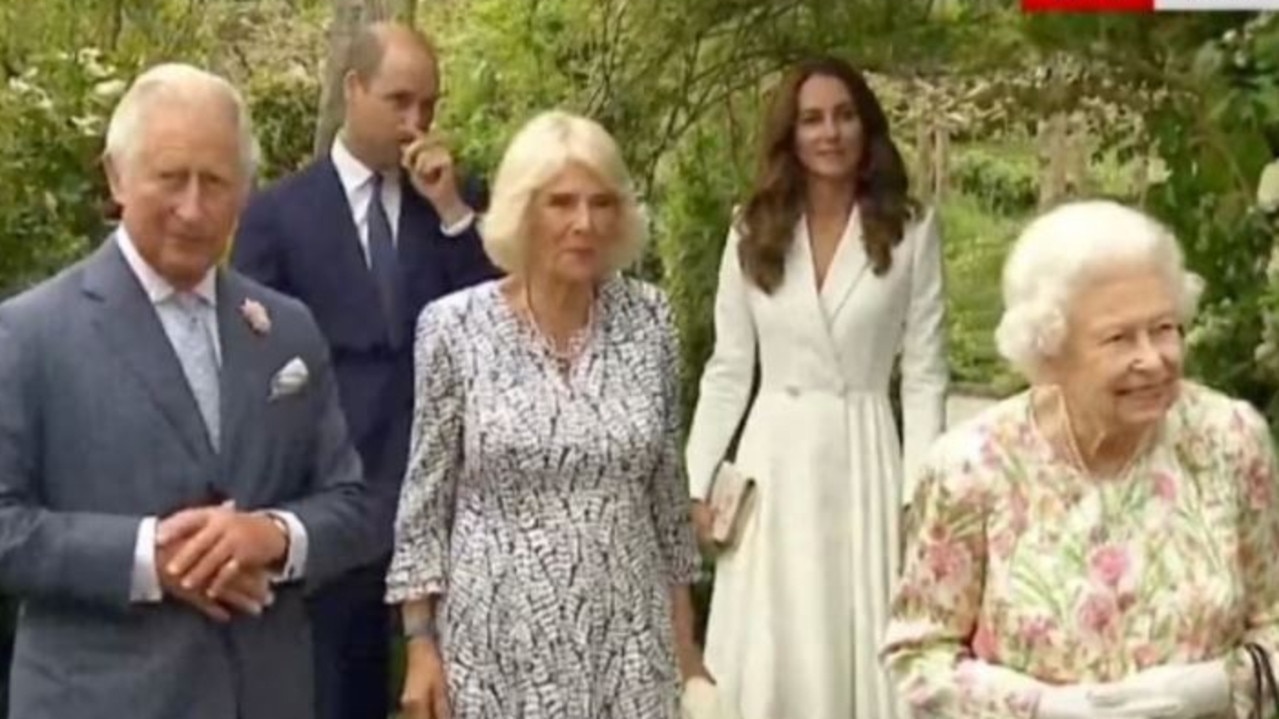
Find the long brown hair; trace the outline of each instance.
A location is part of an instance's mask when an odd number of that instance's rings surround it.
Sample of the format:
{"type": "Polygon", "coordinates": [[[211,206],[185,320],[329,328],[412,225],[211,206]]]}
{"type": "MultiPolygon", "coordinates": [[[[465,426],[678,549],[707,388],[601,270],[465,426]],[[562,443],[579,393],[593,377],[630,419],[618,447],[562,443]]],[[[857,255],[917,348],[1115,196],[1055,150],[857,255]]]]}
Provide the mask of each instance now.
{"type": "Polygon", "coordinates": [[[902,157],[891,138],[883,109],[861,72],[838,58],[823,57],[805,61],[792,68],[774,91],[761,136],[761,157],[753,186],[739,219],[740,238],[739,257],[744,273],[763,291],[770,294],[782,282],[785,261],[803,205],[806,173],[796,153],[795,142],[799,89],[812,76],[827,76],[840,80],[850,93],[863,133],[863,146],[853,190],[863,230],[863,242],[875,275],[882,275],[891,267],[893,247],[901,241],[905,227],[917,208],[909,196],[909,184],[902,157]]]}

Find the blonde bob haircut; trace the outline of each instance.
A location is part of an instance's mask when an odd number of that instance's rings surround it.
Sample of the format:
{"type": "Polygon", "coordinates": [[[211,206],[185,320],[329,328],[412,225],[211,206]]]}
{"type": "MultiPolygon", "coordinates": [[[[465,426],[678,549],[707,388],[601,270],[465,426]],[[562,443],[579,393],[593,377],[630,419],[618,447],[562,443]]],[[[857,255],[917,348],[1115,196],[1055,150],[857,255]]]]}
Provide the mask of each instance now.
{"type": "Polygon", "coordinates": [[[610,259],[610,269],[616,271],[631,264],[641,256],[645,239],[645,225],[630,176],[615,140],[603,127],[593,120],[561,111],[548,111],[538,115],[522,127],[508,146],[497,171],[488,212],[482,221],[481,234],[485,251],[496,266],[507,273],[518,274],[526,270],[530,208],[537,195],[571,164],[578,164],[596,176],[618,199],[621,236],[617,238],[617,251],[610,259]]]}
{"type": "Polygon", "coordinates": [[[1203,286],[1202,279],[1186,270],[1178,240],[1165,226],[1143,212],[1108,200],[1072,201],[1049,211],[1032,221],[1017,239],[1004,266],[1003,283],[1004,312],[994,335],[999,353],[1022,374],[1033,381],[1044,361],[1058,355],[1067,339],[1067,317],[1072,302],[1100,272],[1137,265],[1158,270],[1175,300],[1179,317],[1183,324],[1192,321],[1203,286]]]}

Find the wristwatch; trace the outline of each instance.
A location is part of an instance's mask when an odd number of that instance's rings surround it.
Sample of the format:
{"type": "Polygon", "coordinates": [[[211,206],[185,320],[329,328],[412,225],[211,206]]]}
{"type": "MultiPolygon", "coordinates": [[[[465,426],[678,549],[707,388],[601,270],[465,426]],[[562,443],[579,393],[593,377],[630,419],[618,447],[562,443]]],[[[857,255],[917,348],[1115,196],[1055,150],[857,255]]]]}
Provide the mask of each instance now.
{"type": "Polygon", "coordinates": [[[406,639],[422,639],[435,643],[438,638],[438,633],[434,617],[419,617],[410,621],[406,620],[403,626],[403,634],[406,639]]]}

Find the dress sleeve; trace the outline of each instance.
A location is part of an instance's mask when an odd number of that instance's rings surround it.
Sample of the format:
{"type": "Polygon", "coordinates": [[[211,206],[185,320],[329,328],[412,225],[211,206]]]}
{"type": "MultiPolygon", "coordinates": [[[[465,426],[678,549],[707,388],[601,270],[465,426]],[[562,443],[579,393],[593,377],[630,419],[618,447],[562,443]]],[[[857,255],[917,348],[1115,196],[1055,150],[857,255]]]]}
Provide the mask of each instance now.
{"type": "Polygon", "coordinates": [[[747,285],[740,266],[738,251],[739,239],[736,229],[730,231],[721,260],[714,305],[714,321],[715,341],[712,355],[706,364],[700,381],[699,394],[686,449],[690,495],[696,499],[706,499],[717,465],[723,460],[750,400],[756,361],[756,330],[748,301],[747,285]]]}
{"type": "Polygon", "coordinates": [[[447,583],[447,565],[456,486],[461,468],[465,379],[458,364],[453,346],[461,330],[449,313],[457,311],[451,303],[439,302],[427,306],[417,322],[415,358],[415,405],[409,459],[397,510],[393,554],[387,578],[387,602],[398,603],[445,592],[447,583]]]}
{"type": "Polygon", "coordinates": [[[928,211],[915,230],[915,249],[911,274],[911,288],[902,345],[901,372],[901,400],[903,412],[903,478],[902,499],[908,501],[913,495],[913,485],[917,478],[918,466],[931,444],[943,430],[945,399],[949,377],[946,355],[945,301],[942,254],[942,239],[935,211],[928,211]]]}
{"type": "Polygon", "coordinates": [[[663,431],[661,454],[651,480],[654,520],[670,583],[676,585],[693,583],[698,577],[700,558],[691,519],[691,502],[685,485],[680,450],[682,424],[679,379],[680,355],[677,332],[669,304],[664,295],[659,294],[656,317],[660,325],[661,346],[660,351],[661,361],[660,372],[663,431]]]}
{"type": "Polygon", "coordinates": [[[885,666],[911,716],[920,719],[1031,719],[1043,685],[1028,675],[975,659],[969,642],[976,631],[984,586],[987,550],[985,490],[980,481],[960,472],[950,474],[938,458],[937,446],[922,466],[916,493],[910,505],[912,534],[908,536],[904,569],[892,601],[883,655],[885,666]]]}
{"type": "MultiPolygon", "coordinates": [[[[1241,483],[1238,527],[1240,546],[1238,560],[1244,594],[1244,642],[1257,644],[1270,656],[1272,665],[1277,666],[1276,650],[1279,646],[1279,551],[1279,499],[1276,495],[1276,462],[1271,436],[1265,421],[1253,407],[1244,402],[1237,402],[1231,422],[1231,436],[1237,437],[1236,450],[1225,455],[1229,476],[1238,477],[1241,483]]],[[[1252,661],[1245,647],[1239,646],[1227,659],[1236,716],[1241,719],[1253,716],[1254,678],[1252,661]]],[[[1260,716],[1273,717],[1279,707],[1267,706],[1260,716]]]]}

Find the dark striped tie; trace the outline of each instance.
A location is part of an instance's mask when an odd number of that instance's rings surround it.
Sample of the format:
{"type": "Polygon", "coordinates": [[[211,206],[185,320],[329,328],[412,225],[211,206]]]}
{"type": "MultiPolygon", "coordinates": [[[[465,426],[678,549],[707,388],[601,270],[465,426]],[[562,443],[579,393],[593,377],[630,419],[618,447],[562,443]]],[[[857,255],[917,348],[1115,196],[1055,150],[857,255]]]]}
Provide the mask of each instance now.
{"type": "Polygon", "coordinates": [[[400,271],[390,223],[382,198],[383,176],[376,172],[373,176],[373,188],[368,211],[368,236],[371,270],[381,299],[388,330],[388,340],[393,349],[400,347],[405,335],[403,324],[400,271]]]}

